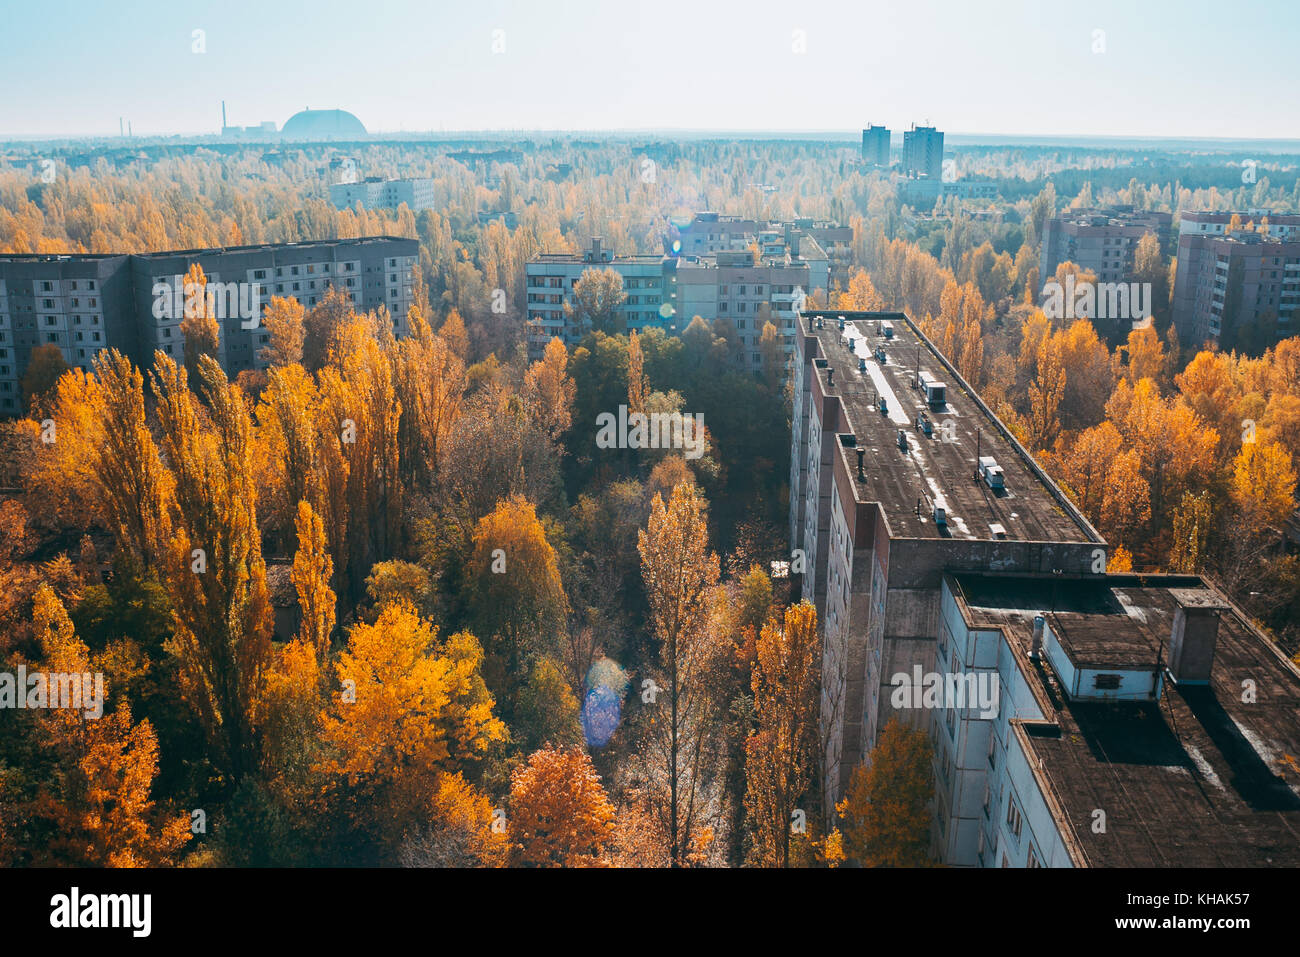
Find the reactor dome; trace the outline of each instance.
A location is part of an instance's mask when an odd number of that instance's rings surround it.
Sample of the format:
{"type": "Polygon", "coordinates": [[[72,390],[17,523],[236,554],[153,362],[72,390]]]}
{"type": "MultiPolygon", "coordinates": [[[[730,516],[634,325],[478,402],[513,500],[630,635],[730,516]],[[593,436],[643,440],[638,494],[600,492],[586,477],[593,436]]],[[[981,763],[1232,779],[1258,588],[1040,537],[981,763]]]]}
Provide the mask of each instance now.
{"type": "Polygon", "coordinates": [[[367,134],[365,127],[355,115],[343,110],[316,110],[306,109],[290,117],[281,130],[281,135],[288,137],[317,138],[334,138],[367,134]]]}

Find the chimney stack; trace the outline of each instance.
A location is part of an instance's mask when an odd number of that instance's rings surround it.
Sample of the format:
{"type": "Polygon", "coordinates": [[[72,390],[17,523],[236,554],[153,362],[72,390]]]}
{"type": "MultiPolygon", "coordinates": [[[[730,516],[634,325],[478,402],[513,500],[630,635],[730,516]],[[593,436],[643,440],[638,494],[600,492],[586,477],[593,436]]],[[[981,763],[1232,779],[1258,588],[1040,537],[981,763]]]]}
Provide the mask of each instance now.
{"type": "Polygon", "coordinates": [[[827,373],[827,382],[828,388],[834,388],[834,383],[833,379],[834,377],[834,369],[828,366],[827,373]]]}
{"type": "Polygon", "coordinates": [[[865,481],[864,466],[865,449],[860,447],[856,449],[858,480],[861,481],[865,481]]]}

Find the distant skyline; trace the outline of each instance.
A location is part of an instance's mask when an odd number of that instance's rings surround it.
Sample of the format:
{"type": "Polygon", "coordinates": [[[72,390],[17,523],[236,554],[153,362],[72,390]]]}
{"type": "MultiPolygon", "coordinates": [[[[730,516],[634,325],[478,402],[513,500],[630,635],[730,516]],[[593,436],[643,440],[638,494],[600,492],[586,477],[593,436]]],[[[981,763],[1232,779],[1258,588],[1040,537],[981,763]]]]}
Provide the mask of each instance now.
{"type": "Polygon", "coordinates": [[[301,108],[344,109],[358,116],[371,133],[426,131],[501,132],[515,130],[839,133],[880,122],[896,132],[927,121],[948,133],[995,136],[1293,140],[1300,137],[1300,99],[1293,94],[1300,49],[1300,15],[1292,0],[1095,2],[1084,5],[1011,0],[994,4],[931,0],[896,3],[659,2],[654,4],[483,0],[472,4],[397,0],[369,4],[123,1],[112,5],[45,0],[7,7],[0,42],[0,137],[112,136],[124,116],[137,136],[218,133],[223,98],[231,125],[282,124],[301,108]]]}

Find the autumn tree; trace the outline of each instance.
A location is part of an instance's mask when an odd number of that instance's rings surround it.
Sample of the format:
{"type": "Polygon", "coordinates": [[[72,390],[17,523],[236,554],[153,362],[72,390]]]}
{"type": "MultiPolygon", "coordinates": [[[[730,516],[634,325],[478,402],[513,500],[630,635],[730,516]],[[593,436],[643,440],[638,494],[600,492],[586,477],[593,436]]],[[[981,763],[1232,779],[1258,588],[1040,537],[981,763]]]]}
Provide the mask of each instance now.
{"type": "Polygon", "coordinates": [[[333,570],[332,561],[326,546],[326,538],[322,521],[305,500],[299,503],[296,523],[298,547],[294,557],[291,575],[297,594],[301,621],[298,637],[314,649],[318,660],[323,662],[327,656],[335,620],[335,595],[330,586],[333,570]]]}
{"type": "Polygon", "coordinates": [[[568,606],[555,551],[531,503],[519,496],[499,502],[498,507],[478,522],[473,533],[473,550],[469,564],[470,609],[476,630],[485,637],[496,660],[491,670],[495,687],[503,687],[506,680],[518,681],[524,660],[551,647],[564,627],[568,606]]]}
{"type": "Polygon", "coordinates": [[[855,767],[845,798],[836,807],[841,817],[845,854],[867,867],[915,867],[928,865],[930,817],[928,805],[933,796],[932,749],[926,731],[906,727],[894,718],[880,733],[871,755],[871,767],[855,767]]]}
{"type": "Polygon", "coordinates": [[[540,750],[532,754],[525,765],[515,771],[511,780],[509,829],[517,860],[527,866],[573,867],[601,866],[613,837],[614,810],[587,753],[579,748],[540,750]]]}
{"type": "Polygon", "coordinates": [[[1278,443],[1245,443],[1233,463],[1231,490],[1232,499],[1244,523],[1243,532],[1261,532],[1265,527],[1279,527],[1296,507],[1295,494],[1297,479],[1289,454],[1278,443]]]}
{"type": "Polygon", "coordinates": [[[354,830],[383,846],[395,847],[415,831],[435,804],[443,775],[476,766],[494,743],[506,740],[506,727],[493,715],[494,701],[481,680],[482,649],[472,635],[461,632],[442,642],[432,624],[420,618],[412,605],[400,602],[386,606],[374,624],[359,623],[350,629],[346,646],[333,666],[338,685],[328,711],[321,716],[321,735],[326,751],[316,769],[329,782],[325,801],[354,830]]]}
{"type": "MultiPolygon", "coordinates": [[[[161,866],[172,863],[191,836],[188,817],[169,814],[157,806],[151,792],[158,769],[158,742],[149,720],[134,723],[129,704],[120,697],[111,713],[107,709],[108,686],[98,704],[103,714],[91,718],[83,708],[50,708],[38,712],[42,743],[57,757],[59,771],[49,786],[42,788],[30,810],[31,816],[50,825],[49,837],[35,848],[33,863],[107,867],[161,866]]],[[[38,589],[33,616],[46,672],[88,676],[99,669],[92,664],[88,647],[77,637],[62,603],[47,585],[38,589]]]]}
{"type": "Polygon", "coordinates": [[[273,296],[264,311],[262,323],[269,336],[269,343],[262,351],[262,358],[273,367],[302,363],[305,338],[305,309],[296,298],[273,296]]]}
{"type": "Polygon", "coordinates": [[[714,651],[710,623],[710,594],[719,579],[718,557],[709,551],[705,501],[696,486],[676,486],[667,504],[656,494],[646,529],[637,535],[652,631],[659,644],[664,699],[656,708],[667,711],[667,721],[655,721],[662,731],[655,737],[667,771],[667,803],[659,809],[669,838],[672,866],[680,866],[687,858],[698,822],[699,766],[709,732],[711,704],[708,687],[702,687],[714,651]]]}
{"type": "MultiPolygon", "coordinates": [[[[786,609],[783,623],[765,623],[758,638],[756,660],[751,679],[757,731],[747,741],[745,806],[754,831],[758,860],[783,868],[791,863],[791,835],[793,819],[812,784],[817,741],[818,667],[820,646],[815,608],[806,601],[786,609]]],[[[805,818],[816,818],[805,809],[805,818]]]]}
{"type": "Polygon", "coordinates": [[[201,424],[198,403],[188,388],[186,372],[159,352],[153,377],[164,450],[174,476],[177,518],[164,570],[174,604],[174,650],[180,662],[181,691],[207,731],[216,759],[238,780],[256,765],[256,712],[270,651],[270,611],[256,510],[257,493],[250,461],[251,424],[241,391],[227,382],[221,368],[207,355],[197,359],[202,390],[210,411],[210,426],[201,424]]]}
{"type": "Polygon", "coordinates": [[[574,380],[566,374],[569,354],[559,338],[552,338],[545,348],[542,358],[531,365],[525,374],[523,395],[533,410],[533,414],[541,423],[552,439],[557,439],[570,428],[572,416],[572,406],[576,391],[574,380]]]}
{"type": "Polygon", "coordinates": [[[611,269],[585,269],[572,289],[573,300],[564,302],[564,310],[567,317],[581,328],[611,334],[622,332],[620,308],[627,299],[621,275],[611,269]]]}
{"type": "Polygon", "coordinates": [[[29,409],[52,389],[69,367],[59,346],[51,343],[37,345],[32,348],[21,384],[24,399],[29,409]]]}
{"type": "Polygon", "coordinates": [[[190,379],[197,381],[200,356],[206,356],[213,359],[218,358],[220,327],[214,313],[214,304],[208,294],[206,277],[200,265],[196,262],[191,265],[184,279],[184,315],[179,327],[184,341],[184,364],[190,379]]]}

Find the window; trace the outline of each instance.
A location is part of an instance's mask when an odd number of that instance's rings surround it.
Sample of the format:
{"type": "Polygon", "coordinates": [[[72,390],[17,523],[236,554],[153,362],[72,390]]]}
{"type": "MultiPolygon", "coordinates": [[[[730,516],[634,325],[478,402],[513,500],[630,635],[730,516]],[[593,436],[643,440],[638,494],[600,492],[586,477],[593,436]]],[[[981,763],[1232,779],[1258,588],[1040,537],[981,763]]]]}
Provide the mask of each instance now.
{"type": "Polygon", "coordinates": [[[1006,820],[1010,829],[1015,836],[1019,837],[1021,833],[1022,823],[1022,817],[1021,813],[1013,800],[1009,800],[1006,820]]]}
{"type": "Polygon", "coordinates": [[[1038,869],[1044,867],[1031,847],[1028,853],[1027,868],[1032,869],[1038,869]]]}

